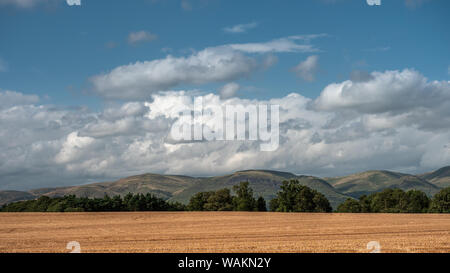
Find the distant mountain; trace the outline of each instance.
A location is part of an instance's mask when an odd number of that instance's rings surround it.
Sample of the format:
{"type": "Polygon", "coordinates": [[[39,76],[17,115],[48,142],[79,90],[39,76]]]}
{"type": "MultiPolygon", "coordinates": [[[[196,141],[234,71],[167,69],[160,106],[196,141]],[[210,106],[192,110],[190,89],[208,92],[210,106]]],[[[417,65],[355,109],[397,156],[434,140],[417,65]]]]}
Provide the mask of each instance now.
{"type": "Polygon", "coordinates": [[[81,197],[102,197],[106,194],[110,196],[119,195],[124,195],[130,192],[135,193],[151,193],[171,201],[176,201],[187,203],[192,195],[201,191],[211,191],[223,188],[232,188],[232,186],[244,181],[248,181],[254,190],[255,195],[261,195],[267,200],[272,199],[279,190],[282,181],[290,179],[298,179],[301,184],[305,185],[317,190],[322,193],[329,199],[332,206],[336,206],[348,197],[338,192],[324,180],[315,177],[299,176],[285,172],[248,170],[250,171],[240,171],[230,175],[214,177],[198,178],[186,176],[147,174],[140,175],[124,178],[114,182],[107,182],[60,188],[56,188],[38,189],[27,192],[15,192],[14,198],[10,198],[8,193],[0,194],[0,205],[14,201],[32,199],[43,195],[51,197],[60,197],[66,195],[75,195],[81,197]],[[20,198],[21,194],[24,198],[20,198]]]}
{"type": "Polygon", "coordinates": [[[192,195],[201,191],[211,191],[223,188],[232,188],[232,186],[244,181],[248,181],[253,190],[255,195],[259,196],[259,195],[263,196],[266,200],[270,200],[274,198],[279,190],[283,180],[297,179],[303,185],[307,186],[320,192],[326,196],[334,208],[342,202],[346,200],[349,196],[346,196],[338,192],[330,185],[325,181],[317,177],[305,176],[298,176],[291,173],[262,170],[248,170],[246,171],[240,171],[230,175],[209,178],[200,180],[192,186],[187,188],[170,199],[186,203],[187,203],[192,195]]]}
{"type": "Polygon", "coordinates": [[[0,191],[0,205],[7,204],[5,203],[10,203],[18,201],[27,200],[31,200],[36,198],[36,195],[33,194],[29,192],[17,191],[0,191]]]}
{"type": "Polygon", "coordinates": [[[363,195],[381,191],[388,188],[398,188],[406,191],[414,189],[423,191],[429,196],[433,195],[439,191],[439,187],[418,176],[407,174],[388,171],[367,171],[362,173],[352,174],[347,176],[331,178],[324,178],[329,183],[338,191],[344,194],[357,198],[363,195]]]}
{"type": "Polygon", "coordinates": [[[80,197],[101,198],[105,196],[106,194],[110,196],[120,195],[124,195],[130,192],[133,193],[143,193],[141,194],[151,193],[162,198],[168,199],[184,189],[191,186],[201,179],[185,176],[149,174],[143,174],[129,177],[118,180],[114,182],[105,182],[61,188],[38,189],[29,191],[31,193],[37,196],[44,195],[51,197],[61,197],[65,195],[75,195],[80,197]]]}
{"type": "Polygon", "coordinates": [[[450,166],[447,166],[432,172],[419,175],[423,180],[424,179],[437,186],[443,188],[450,187],[450,166]]]}
{"type": "Polygon", "coordinates": [[[212,191],[224,188],[229,188],[244,181],[248,181],[253,189],[256,196],[261,195],[268,201],[274,198],[284,180],[295,179],[299,180],[301,184],[321,192],[327,197],[334,208],[349,197],[357,198],[362,195],[381,191],[388,188],[399,188],[406,191],[413,189],[420,190],[431,196],[438,192],[441,188],[450,186],[450,167],[445,167],[436,171],[416,176],[402,173],[387,171],[368,171],[341,177],[327,178],[321,178],[310,176],[297,175],[286,172],[263,170],[253,170],[239,171],[229,175],[210,177],[195,177],[176,175],[142,174],[121,179],[111,182],[106,182],[59,188],[44,188],[27,191],[0,191],[0,205],[17,201],[34,199],[43,195],[53,197],[58,197],[71,194],[81,197],[102,197],[106,194],[110,196],[119,195],[124,195],[128,193],[151,193],[165,199],[187,203],[192,195],[201,191],[212,191]]]}

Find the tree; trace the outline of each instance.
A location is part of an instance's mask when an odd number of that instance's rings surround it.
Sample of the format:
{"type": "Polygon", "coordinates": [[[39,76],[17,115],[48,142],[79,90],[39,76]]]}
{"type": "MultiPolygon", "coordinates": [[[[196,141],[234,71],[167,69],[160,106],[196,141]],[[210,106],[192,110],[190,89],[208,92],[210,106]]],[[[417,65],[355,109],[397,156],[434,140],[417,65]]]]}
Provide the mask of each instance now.
{"type": "Polygon", "coordinates": [[[408,204],[408,202],[406,194],[403,190],[399,189],[387,189],[380,192],[374,194],[370,204],[370,208],[371,212],[386,213],[396,213],[405,212],[408,204]]]}
{"type": "Polygon", "coordinates": [[[208,192],[201,192],[197,193],[191,197],[188,206],[188,210],[193,211],[201,211],[205,210],[205,205],[208,201],[208,199],[215,193],[212,191],[208,192]]]}
{"type": "Polygon", "coordinates": [[[331,212],[332,210],[331,206],[329,202],[325,196],[317,191],[310,188],[306,186],[301,185],[298,180],[292,180],[288,181],[283,181],[281,187],[281,191],[277,192],[277,197],[271,201],[270,206],[272,211],[287,212],[331,212]]]}
{"type": "Polygon", "coordinates": [[[371,212],[371,208],[370,205],[372,201],[372,196],[362,195],[359,199],[359,203],[361,207],[361,212],[364,213],[369,213],[371,212]]]}
{"type": "Polygon", "coordinates": [[[232,197],[230,191],[230,189],[224,188],[226,189],[221,189],[217,191],[212,195],[208,198],[207,202],[204,206],[204,209],[208,211],[229,211],[233,210],[232,197]]]}
{"type": "Polygon", "coordinates": [[[257,210],[257,205],[256,200],[253,196],[253,192],[252,188],[249,187],[249,182],[242,182],[238,185],[234,185],[233,187],[233,191],[237,194],[236,195],[233,199],[233,210],[238,211],[252,211],[257,210]]]}
{"type": "Polygon", "coordinates": [[[257,211],[267,211],[266,203],[265,199],[261,196],[257,199],[257,211]]]}
{"type": "Polygon", "coordinates": [[[423,192],[416,190],[411,190],[405,193],[408,201],[408,206],[407,204],[406,212],[413,213],[423,213],[428,211],[429,209],[430,204],[430,200],[427,195],[423,192]]]}
{"type": "Polygon", "coordinates": [[[356,200],[351,198],[348,198],[342,203],[338,206],[337,211],[337,212],[344,213],[358,213],[362,212],[362,207],[359,201],[356,200]]]}
{"type": "Polygon", "coordinates": [[[91,199],[84,197],[80,198],[73,195],[64,196],[64,197],[51,198],[44,196],[34,200],[16,202],[2,206],[1,211],[10,212],[20,212],[24,211],[33,212],[57,212],[106,211],[181,211],[186,210],[186,206],[179,203],[170,203],[149,193],[145,195],[141,194],[134,195],[129,193],[123,199],[118,195],[111,198],[107,195],[102,198],[95,198],[91,199]]]}
{"type": "Polygon", "coordinates": [[[276,198],[272,198],[274,199],[271,199],[269,203],[270,209],[270,210],[275,212],[276,211],[280,211],[279,208],[280,207],[279,200],[276,198]]]}
{"type": "Polygon", "coordinates": [[[417,190],[412,190],[405,192],[400,189],[387,189],[380,192],[374,193],[368,196],[364,195],[360,197],[359,202],[352,199],[348,199],[338,206],[338,212],[362,212],[366,213],[370,212],[377,213],[420,213],[427,212],[429,207],[430,201],[426,194],[417,190]]]}
{"type": "Polygon", "coordinates": [[[430,208],[430,212],[439,213],[450,213],[450,187],[448,187],[441,190],[441,191],[434,195],[432,199],[430,208]]]}

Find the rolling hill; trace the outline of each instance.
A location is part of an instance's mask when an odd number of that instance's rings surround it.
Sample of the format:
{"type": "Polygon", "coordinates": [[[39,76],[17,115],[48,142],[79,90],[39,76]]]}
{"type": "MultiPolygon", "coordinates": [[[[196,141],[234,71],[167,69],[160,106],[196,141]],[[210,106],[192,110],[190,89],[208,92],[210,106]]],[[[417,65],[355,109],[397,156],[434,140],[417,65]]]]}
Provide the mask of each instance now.
{"type": "Polygon", "coordinates": [[[297,175],[292,173],[266,170],[251,170],[239,171],[229,175],[209,177],[195,177],[176,175],[143,174],[120,179],[116,181],[96,183],[69,187],[35,189],[28,191],[0,191],[0,205],[17,201],[34,199],[40,196],[58,197],[66,195],[75,195],[81,197],[102,197],[106,194],[110,196],[119,195],[124,195],[128,193],[151,193],[159,197],[173,201],[187,203],[192,195],[201,191],[212,191],[224,188],[229,188],[244,181],[248,181],[253,189],[256,196],[262,196],[268,201],[274,198],[283,180],[295,179],[299,180],[301,184],[321,192],[327,197],[334,208],[349,197],[357,198],[362,195],[381,191],[387,188],[399,188],[406,191],[413,189],[421,190],[430,196],[438,192],[441,188],[450,186],[450,167],[445,167],[436,171],[420,175],[413,175],[388,171],[368,171],[341,177],[327,178],[320,178],[311,176],[297,175]]]}
{"type": "Polygon", "coordinates": [[[326,196],[333,207],[337,207],[337,205],[346,200],[348,197],[338,192],[330,185],[325,181],[317,177],[305,176],[298,176],[291,173],[271,171],[251,170],[240,171],[230,175],[209,178],[200,180],[192,186],[187,188],[170,199],[172,200],[187,203],[192,195],[200,191],[210,191],[225,188],[232,188],[232,186],[238,184],[243,181],[248,181],[250,185],[253,189],[256,196],[263,196],[266,200],[270,200],[275,197],[280,188],[280,186],[284,180],[297,179],[303,185],[307,186],[320,192],[326,196]]]}
{"type": "Polygon", "coordinates": [[[432,172],[423,174],[418,176],[441,188],[450,187],[450,166],[447,166],[432,172]]]}
{"type": "Polygon", "coordinates": [[[18,201],[29,200],[35,199],[37,196],[29,192],[19,191],[0,191],[0,205],[7,204],[5,203],[10,203],[18,201]]]}
{"type": "Polygon", "coordinates": [[[15,192],[14,196],[9,194],[0,192],[0,205],[15,201],[32,199],[43,195],[51,197],[60,197],[66,195],[75,195],[81,197],[102,197],[106,194],[110,196],[119,195],[124,195],[130,192],[135,193],[152,193],[159,197],[173,201],[178,201],[184,203],[188,203],[191,196],[200,191],[212,191],[224,188],[229,188],[243,181],[248,181],[254,190],[255,195],[260,195],[269,200],[274,198],[283,180],[298,179],[300,183],[309,187],[317,190],[325,195],[330,201],[333,207],[344,201],[348,197],[338,192],[324,180],[315,177],[303,176],[298,176],[291,173],[272,171],[264,171],[250,170],[248,171],[240,171],[230,175],[214,177],[208,177],[198,178],[186,176],[147,174],[133,176],[125,178],[112,182],[95,183],[91,184],[60,188],[48,188],[32,190],[28,192],[15,192]]]}
{"type": "Polygon", "coordinates": [[[332,185],[335,189],[344,194],[357,198],[363,195],[381,191],[388,188],[398,188],[406,191],[414,189],[423,191],[429,196],[433,195],[439,191],[439,187],[418,176],[388,171],[367,171],[362,173],[352,174],[347,176],[331,178],[325,178],[326,181],[332,185]]]}

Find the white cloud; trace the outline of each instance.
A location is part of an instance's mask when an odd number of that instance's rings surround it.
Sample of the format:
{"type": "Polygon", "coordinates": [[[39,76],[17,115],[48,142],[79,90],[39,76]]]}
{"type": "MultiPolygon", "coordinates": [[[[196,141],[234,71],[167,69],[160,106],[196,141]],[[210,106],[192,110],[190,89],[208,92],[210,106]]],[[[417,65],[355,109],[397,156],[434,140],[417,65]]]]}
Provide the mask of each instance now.
{"type": "Polygon", "coordinates": [[[373,72],[370,79],[356,82],[348,81],[328,85],[317,99],[313,100],[294,93],[284,97],[265,100],[233,98],[222,100],[218,94],[207,94],[203,97],[205,105],[222,107],[226,104],[280,104],[280,146],[275,152],[260,152],[259,143],[248,141],[223,141],[180,143],[170,140],[170,128],[183,110],[191,109],[194,97],[188,92],[178,91],[153,94],[150,102],[132,102],[116,105],[112,105],[100,112],[91,112],[84,108],[68,109],[47,105],[33,105],[39,101],[37,97],[9,91],[0,91],[0,119],[2,126],[0,133],[0,189],[16,189],[111,180],[120,177],[147,172],[198,175],[217,175],[244,169],[279,169],[304,174],[330,176],[370,169],[388,169],[401,171],[422,172],[450,164],[450,83],[446,81],[429,81],[415,70],[373,72]]]}
{"type": "Polygon", "coordinates": [[[80,137],[77,132],[73,132],[68,135],[66,139],[63,143],[60,151],[55,157],[56,163],[60,164],[67,163],[73,161],[77,159],[94,143],[95,139],[91,137],[80,137]]]}
{"type": "Polygon", "coordinates": [[[306,81],[310,81],[308,82],[314,81],[316,72],[317,72],[319,66],[318,61],[318,57],[317,55],[313,55],[308,57],[305,61],[301,62],[295,67],[294,66],[294,71],[297,75],[299,77],[306,81]]]}
{"type": "Polygon", "coordinates": [[[19,92],[12,91],[6,90],[1,90],[0,88],[0,109],[5,108],[21,105],[34,104],[38,102],[39,101],[39,97],[35,95],[26,95],[19,92]]]}
{"type": "Polygon", "coordinates": [[[414,70],[406,69],[402,71],[396,71],[374,72],[370,74],[371,78],[367,81],[355,82],[350,80],[339,83],[331,84],[326,87],[316,101],[316,107],[321,110],[332,111],[353,110],[362,113],[372,113],[395,112],[414,109],[439,108],[443,103],[447,103],[450,99],[450,86],[449,82],[443,81],[436,81],[430,82],[421,74],[414,70]]]}
{"type": "Polygon", "coordinates": [[[70,6],[75,6],[73,5],[80,6],[81,6],[81,0],[66,0],[66,3],[70,6]]]}
{"type": "Polygon", "coordinates": [[[138,31],[136,32],[131,32],[128,37],[128,43],[134,45],[141,42],[150,41],[157,39],[157,35],[151,33],[146,31],[138,31]]]}
{"type": "Polygon", "coordinates": [[[309,52],[318,50],[308,41],[323,36],[324,35],[316,35],[294,36],[278,39],[263,43],[233,44],[207,48],[186,57],[176,57],[169,55],[166,58],[120,66],[107,73],[93,76],[90,80],[93,85],[95,93],[106,98],[121,99],[137,99],[148,98],[155,92],[168,90],[183,84],[193,84],[197,85],[215,82],[225,82],[232,81],[249,76],[256,71],[267,68],[276,62],[276,57],[269,53],[292,52],[309,52]],[[253,54],[265,54],[264,58],[260,59],[253,54]],[[298,44],[298,40],[306,44],[298,44]]]}
{"type": "Polygon", "coordinates": [[[235,96],[240,87],[239,84],[233,82],[225,85],[221,88],[219,92],[221,100],[222,99],[226,99],[231,98],[235,96]]]}
{"type": "Polygon", "coordinates": [[[182,84],[202,84],[212,82],[219,82],[232,80],[248,76],[259,67],[257,60],[234,51],[227,48],[207,48],[186,58],[182,57],[177,58],[169,55],[164,59],[142,62],[118,67],[106,74],[94,76],[91,80],[97,94],[109,98],[120,98],[124,99],[137,98],[149,98],[152,93],[162,90],[167,90],[182,84]]]}
{"type": "Polygon", "coordinates": [[[327,36],[324,34],[319,34],[317,35],[305,35],[293,36],[272,40],[268,42],[258,43],[231,44],[227,46],[235,50],[247,53],[269,53],[292,52],[303,52],[301,53],[310,52],[315,52],[320,51],[312,45],[308,43],[304,43],[300,44],[296,42],[298,41],[309,42],[310,40],[327,36]]]}
{"type": "Polygon", "coordinates": [[[232,33],[242,33],[246,32],[251,29],[255,28],[259,25],[255,22],[251,22],[251,23],[244,24],[240,24],[230,27],[226,27],[223,29],[225,32],[232,33]]]}

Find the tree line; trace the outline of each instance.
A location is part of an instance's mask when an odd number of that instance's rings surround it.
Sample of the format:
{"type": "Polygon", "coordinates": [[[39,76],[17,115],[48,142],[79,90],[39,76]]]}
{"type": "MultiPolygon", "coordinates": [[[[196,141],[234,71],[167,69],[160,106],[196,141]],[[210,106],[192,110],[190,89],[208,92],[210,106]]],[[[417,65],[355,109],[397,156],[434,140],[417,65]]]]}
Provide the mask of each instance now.
{"type": "Polygon", "coordinates": [[[337,207],[337,212],[350,213],[431,213],[450,213],[450,187],[441,190],[430,199],[424,192],[417,190],[410,190],[406,192],[400,189],[388,189],[368,195],[363,195],[357,200],[349,198],[337,207]]]}
{"type": "MultiPolygon", "coordinates": [[[[187,205],[176,202],[167,201],[152,194],[135,194],[129,193],[122,197],[118,195],[113,197],[106,195],[102,198],[95,198],[77,197],[73,195],[53,198],[42,196],[35,200],[14,202],[1,207],[1,212],[96,212],[119,211],[267,211],[266,200],[261,196],[256,198],[248,182],[243,182],[232,187],[233,193],[230,189],[226,188],[215,191],[200,192],[193,195],[187,205]]],[[[450,186],[434,195],[431,199],[423,192],[416,190],[404,191],[400,189],[387,189],[381,192],[361,196],[358,200],[350,198],[339,205],[336,211],[346,213],[450,213],[450,186]]],[[[332,212],[332,208],[328,199],[321,193],[301,184],[298,180],[283,181],[279,191],[269,204],[270,210],[276,212],[332,212]]]]}
{"type": "Polygon", "coordinates": [[[21,201],[8,204],[3,206],[1,211],[6,212],[97,212],[120,211],[181,211],[185,210],[186,206],[180,203],[174,202],[168,202],[149,193],[147,194],[133,194],[129,193],[122,198],[122,197],[118,195],[113,197],[106,195],[102,198],[95,198],[77,197],[74,195],[70,195],[62,197],[51,198],[46,196],[42,196],[35,200],[21,201]]]}

